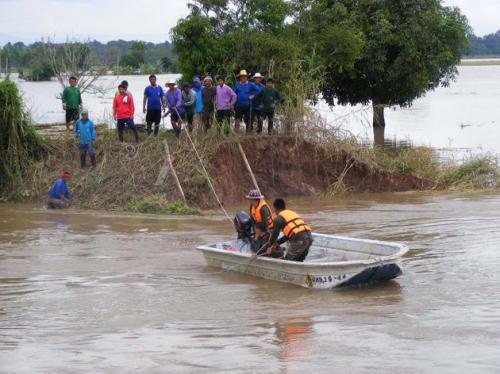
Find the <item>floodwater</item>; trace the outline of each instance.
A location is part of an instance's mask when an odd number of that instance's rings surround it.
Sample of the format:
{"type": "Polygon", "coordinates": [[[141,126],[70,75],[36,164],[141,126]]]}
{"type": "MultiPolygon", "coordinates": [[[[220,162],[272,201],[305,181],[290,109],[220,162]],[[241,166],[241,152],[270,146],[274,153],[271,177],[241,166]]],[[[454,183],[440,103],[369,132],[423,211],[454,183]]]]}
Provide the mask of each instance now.
{"type": "Polygon", "coordinates": [[[232,235],[231,226],[221,216],[176,218],[78,211],[50,211],[34,206],[0,205],[0,373],[182,373],[250,372],[269,373],[498,373],[500,369],[500,250],[500,195],[381,194],[377,195],[357,195],[339,200],[291,201],[318,232],[404,242],[412,249],[403,260],[405,274],[396,280],[370,287],[329,291],[316,291],[206,267],[203,256],[194,249],[198,244],[214,242],[232,235]]]}
{"type": "MultiPolygon", "coordinates": [[[[415,144],[456,150],[458,154],[478,154],[489,153],[500,154],[500,66],[460,66],[458,80],[446,88],[440,88],[415,101],[414,105],[410,108],[386,111],[387,122],[386,137],[390,139],[409,140],[415,144]]],[[[58,82],[18,82],[35,121],[39,123],[64,122],[64,114],[60,102],[57,98],[61,90],[58,82]]],[[[107,93],[102,95],[84,95],[84,100],[92,118],[112,124],[111,113],[112,99],[118,83],[123,79],[127,79],[136,100],[136,121],[143,122],[142,105],[142,93],[148,82],[147,76],[130,76],[118,77],[108,76],[100,78],[99,85],[107,89],[107,93]]],[[[317,107],[320,114],[328,119],[330,124],[362,138],[372,138],[371,119],[372,113],[370,107],[356,106],[340,106],[330,109],[323,103],[317,107]]],[[[157,78],[163,84],[169,78],[178,79],[178,75],[162,75],[157,78]]]]}

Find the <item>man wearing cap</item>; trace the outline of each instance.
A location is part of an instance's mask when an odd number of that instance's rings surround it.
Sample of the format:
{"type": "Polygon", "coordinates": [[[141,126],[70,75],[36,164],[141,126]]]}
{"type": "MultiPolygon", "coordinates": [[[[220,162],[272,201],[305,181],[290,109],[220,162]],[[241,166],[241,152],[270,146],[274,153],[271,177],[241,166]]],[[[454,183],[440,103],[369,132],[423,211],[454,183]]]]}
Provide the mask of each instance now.
{"type": "Polygon", "coordinates": [[[182,93],[183,105],[185,109],[187,126],[189,132],[191,133],[193,130],[193,124],[194,114],[196,103],[197,97],[195,91],[191,89],[190,85],[188,83],[184,83],[182,93]]]}
{"type": "Polygon", "coordinates": [[[273,230],[273,219],[270,207],[262,194],[257,190],[252,190],[247,194],[246,199],[251,200],[250,211],[250,215],[252,219],[254,226],[258,224],[265,224],[268,230],[273,230]]]}
{"type": "Polygon", "coordinates": [[[167,106],[169,110],[171,119],[171,123],[175,133],[176,137],[180,137],[181,130],[182,126],[182,122],[184,118],[185,113],[185,109],[183,103],[181,90],[176,87],[175,81],[171,79],[166,84],[168,89],[165,95],[166,99],[167,106]]]}
{"type": "Polygon", "coordinates": [[[59,209],[68,207],[70,202],[70,197],[66,182],[71,179],[71,174],[65,170],[61,176],[52,186],[48,194],[47,207],[51,209],[59,209]]]}
{"type": "Polygon", "coordinates": [[[204,87],[202,90],[202,102],[203,106],[202,115],[202,121],[205,131],[207,131],[210,129],[212,120],[214,115],[215,105],[217,93],[217,89],[213,84],[213,80],[211,76],[207,76],[204,80],[204,87]]]}
{"type": "Polygon", "coordinates": [[[257,128],[262,128],[261,110],[259,105],[258,104],[257,97],[262,90],[263,90],[265,86],[262,82],[263,76],[258,72],[256,73],[255,73],[252,79],[253,82],[257,87],[259,91],[256,93],[252,101],[252,107],[251,118],[250,120],[252,125],[252,129],[255,122],[257,121],[257,128]]]}
{"type": "Polygon", "coordinates": [[[86,157],[88,153],[91,161],[92,166],[96,168],[96,163],[95,150],[93,145],[96,135],[94,125],[92,121],[88,117],[88,111],[84,109],[81,113],[81,118],[75,124],[74,129],[74,133],[75,137],[79,140],[80,160],[81,168],[84,168],[86,164],[86,157]]]}
{"type": "Polygon", "coordinates": [[[202,96],[202,92],[203,86],[200,78],[198,77],[194,77],[193,80],[192,90],[196,93],[196,103],[194,113],[194,122],[197,124],[201,123],[201,114],[203,109],[202,96]]]}
{"type": "Polygon", "coordinates": [[[157,83],[157,77],[154,75],[150,75],[149,78],[150,85],[146,87],[144,91],[143,104],[143,113],[146,114],[147,132],[149,136],[152,132],[152,125],[154,122],[154,136],[158,136],[160,121],[161,123],[162,110],[165,106],[165,101],[163,89],[157,83]]]}
{"type": "Polygon", "coordinates": [[[70,128],[71,123],[77,120],[79,116],[79,112],[83,104],[80,89],[76,87],[77,83],[77,78],[72,75],[69,79],[70,86],[64,88],[62,96],[62,100],[63,110],[65,110],[65,115],[67,135],[71,135],[70,128]]]}
{"type": "Polygon", "coordinates": [[[280,198],[274,201],[273,205],[276,215],[274,219],[271,237],[269,241],[270,245],[267,254],[271,255],[273,251],[277,250],[279,245],[288,242],[285,260],[303,262],[307,256],[313,241],[311,229],[296,212],[286,208],[286,204],[284,200],[280,198]],[[284,235],[282,238],[278,239],[281,230],[284,235]]]}
{"type": "Polygon", "coordinates": [[[259,88],[252,82],[248,82],[248,74],[245,70],[241,70],[237,77],[239,81],[235,86],[234,90],[237,95],[236,107],[235,122],[235,129],[239,130],[241,121],[244,120],[246,127],[246,132],[249,133],[252,131],[251,115],[252,109],[252,101],[259,92],[259,88]]]}

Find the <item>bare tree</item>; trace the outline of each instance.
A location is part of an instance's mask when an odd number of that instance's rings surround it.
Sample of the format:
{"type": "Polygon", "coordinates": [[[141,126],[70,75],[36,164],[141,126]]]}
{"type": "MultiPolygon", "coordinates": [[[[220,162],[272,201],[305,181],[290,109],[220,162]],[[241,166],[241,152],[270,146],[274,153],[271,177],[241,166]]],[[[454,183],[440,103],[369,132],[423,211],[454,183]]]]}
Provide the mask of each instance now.
{"type": "Polygon", "coordinates": [[[76,40],[68,40],[64,43],[56,44],[50,38],[44,43],[44,47],[55,76],[63,88],[67,86],[70,77],[73,76],[77,78],[77,86],[82,93],[86,92],[91,94],[104,93],[110,88],[101,87],[98,83],[99,78],[105,73],[105,68],[99,68],[95,67],[95,60],[91,50],[87,43],[83,43],[76,40]]]}

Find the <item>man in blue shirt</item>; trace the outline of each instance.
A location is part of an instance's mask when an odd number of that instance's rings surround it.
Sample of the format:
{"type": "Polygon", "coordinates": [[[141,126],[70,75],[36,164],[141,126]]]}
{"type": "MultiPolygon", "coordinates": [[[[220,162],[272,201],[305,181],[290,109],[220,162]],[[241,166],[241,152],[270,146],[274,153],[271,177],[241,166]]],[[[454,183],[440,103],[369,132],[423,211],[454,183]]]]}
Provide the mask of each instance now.
{"type": "Polygon", "coordinates": [[[79,139],[80,158],[81,164],[81,168],[84,168],[86,164],[86,156],[88,152],[93,167],[96,167],[96,163],[95,150],[93,145],[96,135],[94,125],[92,121],[88,117],[88,110],[82,110],[81,115],[81,119],[77,121],[74,127],[74,133],[76,138],[79,139]]]}
{"type": "Polygon", "coordinates": [[[69,172],[65,171],[62,175],[53,185],[50,190],[48,194],[48,208],[53,209],[59,209],[68,207],[70,202],[70,197],[66,182],[71,179],[71,175],[69,172]]]}
{"type": "Polygon", "coordinates": [[[259,87],[252,82],[248,82],[248,75],[246,70],[241,70],[238,76],[239,82],[235,86],[234,90],[237,95],[236,107],[235,114],[235,129],[238,131],[240,127],[241,120],[244,120],[246,127],[246,132],[251,133],[253,129],[252,122],[251,124],[252,101],[254,98],[260,91],[259,87]]]}
{"type": "Polygon", "coordinates": [[[144,91],[143,106],[143,113],[146,114],[147,132],[150,136],[152,132],[152,125],[154,122],[154,136],[158,136],[160,122],[162,117],[162,110],[165,106],[165,101],[164,94],[163,90],[161,86],[157,85],[157,79],[155,75],[149,75],[150,86],[146,87],[144,91]]]}

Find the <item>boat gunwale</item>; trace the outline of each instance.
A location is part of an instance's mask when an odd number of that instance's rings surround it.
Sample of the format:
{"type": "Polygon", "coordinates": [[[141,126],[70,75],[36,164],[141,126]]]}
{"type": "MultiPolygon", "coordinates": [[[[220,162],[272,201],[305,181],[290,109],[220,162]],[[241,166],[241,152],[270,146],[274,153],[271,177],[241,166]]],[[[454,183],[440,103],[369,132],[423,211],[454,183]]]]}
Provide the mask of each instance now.
{"type": "MultiPolygon", "coordinates": [[[[391,255],[381,255],[375,258],[358,260],[340,261],[314,263],[302,262],[298,262],[271,258],[269,257],[259,257],[254,261],[265,261],[273,263],[284,264],[288,266],[299,268],[328,268],[333,267],[360,266],[367,266],[384,262],[388,262],[397,260],[401,258],[409,251],[409,247],[406,245],[401,243],[375,240],[369,239],[362,239],[340,236],[315,233],[312,235],[323,237],[349,241],[354,242],[362,242],[366,244],[375,244],[398,248],[397,252],[391,255]]],[[[204,253],[204,256],[208,252],[216,253],[224,255],[229,258],[234,257],[238,257],[244,259],[250,259],[252,254],[246,253],[232,252],[222,249],[215,248],[210,245],[201,245],[196,248],[204,253]]],[[[342,249],[343,251],[350,252],[357,252],[347,249],[342,249]]]]}

